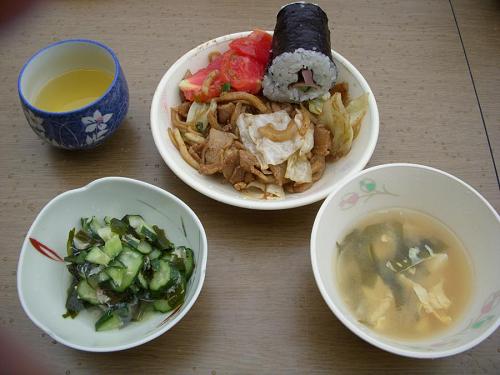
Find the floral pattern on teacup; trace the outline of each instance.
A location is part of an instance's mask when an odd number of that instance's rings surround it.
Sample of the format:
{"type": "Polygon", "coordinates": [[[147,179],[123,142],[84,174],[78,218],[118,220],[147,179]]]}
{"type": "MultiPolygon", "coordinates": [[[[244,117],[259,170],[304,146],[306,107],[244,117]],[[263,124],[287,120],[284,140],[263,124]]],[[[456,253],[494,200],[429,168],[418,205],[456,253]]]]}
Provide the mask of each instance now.
{"type": "Polygon", "coordinates": [[[361,199],[364,203],[373,197],[379,195],[383,195],[398,196],[400,195],[388,191],[384,184],[380,189],[377,189],[377,184],[374,179],[368,178],[360,180],[359,185],[360,193],[356,192],[350,192],[345,194],[339,204],[339,206],[343,211],[354,207],[361,199]]]}
{"type": "Polygon", "coordinates": [[[28,123],[35,132],[36,133],[43,136],[45,133],[45,129],[43,126],[44,119],[36,116],[32,111],[27,108],[23,108],[24,113],[28,123]]]}
{"type": "Polygon", "coordinates": [[[86,125],[85,132],[87,135],[86,140],[86,144],[89,145],[101,141],[105,136],[109,129],[107,123],[113,115],[113,113],[102,115],[100,111],[96,110],[92,116],[83,117],[81,120],[84,125],[86,125]]]}

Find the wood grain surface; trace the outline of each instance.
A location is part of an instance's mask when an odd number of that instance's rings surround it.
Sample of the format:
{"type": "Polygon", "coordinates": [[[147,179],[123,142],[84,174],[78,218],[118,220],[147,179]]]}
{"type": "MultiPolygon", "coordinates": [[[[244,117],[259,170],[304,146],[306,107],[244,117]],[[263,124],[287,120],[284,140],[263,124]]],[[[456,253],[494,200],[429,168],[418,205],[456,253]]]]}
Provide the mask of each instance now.
{"type": "MultiPolygon", "coordinates": [[[[167,68],[187,50],[213,37],[257,27],[273,29],[276,12],[287,1],[199,1],[61,0],[38,2],[0,30],[0,177],[0,227],[4,232],[0,262],[0,326],[2,333],[11,335],[29,351],[31,361],[39,360],[54,374],[172,373],[179,374],[280,373],[374,373],[445,374],[500,373],[500,334],[499,330],[477,347],[458,356],[437,360],[416,360],[395,356],[370,346],[347,330],[328,309],[315,284],[309,260],[309,236],[319,204],[281,212],[258,212],[230,207],[207,198],[182,183],[166,166],[155,149],[149,128],[149,108],[154,89],[167,68]],[[80,187],[97,178],[112,175],[126,176],[150,182],[179,196],[198,214],[207,231],[209,250],[207,277],[198,302],[177,326],[151,343],[121,353],[95,354],[76,351],[58,344],[33,325],[21,309],[16,292],[16,269],[21,242],[39,210],[54,196],[66,190],[80,187]],[[118,132],[104,146],[88,152],[57,151],[39,140],[26,123],[17,98],[17,75],[24,61],[40,48],[53,41],[74,37],[97,39],[112,47],[118,54],[128,80],[131,100],[128,117],[118,132]]],[[[476,188],[499,210],[500,193],[485,131],[450,3],[444,0],[428,1],[387,0],[375,1],[338,1],[318,1],[329,15],[333,46],[359,69],[370,84],[378,101],[381,123],[379,140],[370,165],[394,162],[412,162],[434,166],[458,176],[476,188]]],[[[481,8],[474,2],[453,1],[463,34],[498,164],[499,136],[498,88],[500,56],[498,46],[499,5],[481,8]],[[493,28],[482,25],[483,17],[491,20],[493,28]]]]}
{"type": "Polygon", "coordinates": [[[471,67],[471,76],[474,81],[477,93],[482,110],[484,121],[490,140],[490,145],[495,159],[497,170],[500,166],[500,100],[497,95],[500,82],[500,2],[495,0],[476,1],[472,0],[452,0],[453,6],[466,54],[471,67]]]}

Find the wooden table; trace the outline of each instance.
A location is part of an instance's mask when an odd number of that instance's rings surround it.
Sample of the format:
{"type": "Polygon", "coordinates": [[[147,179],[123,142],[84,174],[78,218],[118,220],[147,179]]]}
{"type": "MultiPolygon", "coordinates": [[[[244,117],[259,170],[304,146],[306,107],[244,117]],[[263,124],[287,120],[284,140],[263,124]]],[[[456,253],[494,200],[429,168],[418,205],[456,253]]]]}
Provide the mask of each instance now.
{"type": "MultiPolygon", "coordinates": [[[[0,152],[2,253],[0,259],[0,330],[11,332],[55,373],[178,373],[182,374],[379,372],[388,373],[500,373],[500,330],[467,353],[444,359],[423,361],[398,357],[370,346],[347,330],[328,309],[315,286],[309,258],[309,235],[319,204],[282,212],[259,212],[230,207],[207,198],[185,185],[168,169],[155,149],[149,128],[149,108],[154,89],[167,68],[187,50],[213,37],[253,28],[273,29],[276,12],[285,1],[135,1],[127,0],[61,1],[40,2],[0,30],[0,152]],[[177,326],[156,340],[132,350],[109,354],[94,354],[75,351],[56,343],[34,326],[21,309],[16,292],[16,267],[21,243],[36,214],[47,201],[65,190],[80,187],[97,178],[114,174],[148,181],[177,195],[193,208],[205,225],[209,242],[208,276],[197,304],[177,326]],[[54,149],[40,141],[28,127],[18,102],[16,82],[20,67],[31,54],[52,41],[73,37],[93,38],[107,43],[118,53],[129,83],[131,103],[127,121],[105,146],[88,152],[67,152],[54,149]]],[[[379,142],[369,165],[396,162],[413,162],[434,166],[458,176],[476,188],[499,210],[500,206],[499,180],[495,165],[500,166],[500,110],[497,90],[500,85],[500,9],[497,1],[428,0],[338,1],[318,1],[330,16],[333,46],[363,73],[377,97],[381,118],[379,142]]]]}

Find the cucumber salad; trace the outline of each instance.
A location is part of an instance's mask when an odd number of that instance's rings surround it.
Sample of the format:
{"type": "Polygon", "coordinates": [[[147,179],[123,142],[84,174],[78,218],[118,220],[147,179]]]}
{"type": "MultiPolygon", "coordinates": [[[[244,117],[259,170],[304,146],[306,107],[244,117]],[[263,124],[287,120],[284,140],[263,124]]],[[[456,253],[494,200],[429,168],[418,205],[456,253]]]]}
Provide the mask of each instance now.
{"type": "Polygon", "coordinates": [[[184,301],[187,283],[192,275],[195,266],[193,250],[184,246],[176,246],[168,240],[164,230],[155,225],[149,225],[140,215],[127,215],[120,219],[107,217],[101,222],[95,217],[81,219],[81,229],[77,230],[73,228],[69,233],[67,244],[67,268],[73,277],[66,302],[67,312],[62,316],[74,318],[81,311],[87,309],[100,309],[102,313],[94,325],[97,332],[121,327],[132,321],[140,321],[148,311],[169,312],[181,306],[184,301]]]}

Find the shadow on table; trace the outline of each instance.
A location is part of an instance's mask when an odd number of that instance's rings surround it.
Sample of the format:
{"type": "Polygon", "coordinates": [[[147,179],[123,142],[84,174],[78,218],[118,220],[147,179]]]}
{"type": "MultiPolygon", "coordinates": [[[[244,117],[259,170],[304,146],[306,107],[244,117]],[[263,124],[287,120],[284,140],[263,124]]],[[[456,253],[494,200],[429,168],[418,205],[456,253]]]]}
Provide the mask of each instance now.
{"type": "Polygon", "coordinates": [[[69,184],[73,184],[77,181],[82,181],[83,185],[94,179],[106,176],[127,176],[132,174],[135,168],[134,162],[137,146],[141,138],[137,130],[129,120],[125,120],[117,131],[107,140],[102,144],[94,148],[87,150],[69,151],[47,146],[47,159],[49,162],[51,172],[55,173],[57,177],[62,179],[69,184]]]}

